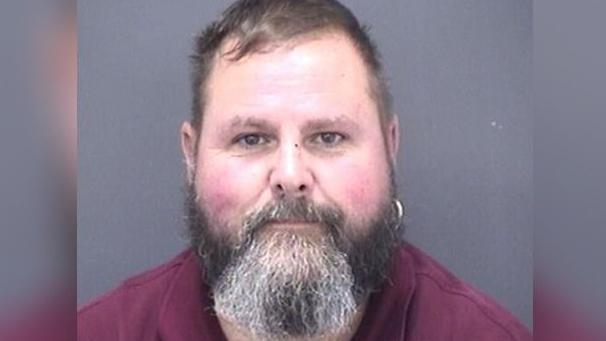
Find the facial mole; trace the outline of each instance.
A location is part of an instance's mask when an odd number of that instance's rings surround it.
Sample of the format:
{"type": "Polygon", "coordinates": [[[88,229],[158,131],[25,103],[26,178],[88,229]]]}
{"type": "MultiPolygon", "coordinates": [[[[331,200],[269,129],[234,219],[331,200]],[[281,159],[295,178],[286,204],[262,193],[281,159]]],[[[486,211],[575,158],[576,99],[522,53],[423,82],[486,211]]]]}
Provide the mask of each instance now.
{"type": "Polygon", "coordinates": [[[294,147],[297,148],[300,146],[297,144],[295,144],[294,147]]]}

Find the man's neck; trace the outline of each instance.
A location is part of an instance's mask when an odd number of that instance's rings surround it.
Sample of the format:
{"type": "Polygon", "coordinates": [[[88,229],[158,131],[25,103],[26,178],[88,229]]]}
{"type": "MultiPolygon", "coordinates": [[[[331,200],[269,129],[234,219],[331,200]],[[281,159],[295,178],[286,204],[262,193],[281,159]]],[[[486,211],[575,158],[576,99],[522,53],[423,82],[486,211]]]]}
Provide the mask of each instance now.
{"type": "MultiPolygon", "coordinates": [[[[358,309],[354,317],[349,325],[341,331],[336,334],[313,338],[293,338],[292,341],[347,341],[352,339],[362,320],[366,306],[366,300],[358,309]]],[[[249,333],[219,314],[218,319],[222,330],[228,341],[246,341],[255,340],[254,336],[249,333]]]]}

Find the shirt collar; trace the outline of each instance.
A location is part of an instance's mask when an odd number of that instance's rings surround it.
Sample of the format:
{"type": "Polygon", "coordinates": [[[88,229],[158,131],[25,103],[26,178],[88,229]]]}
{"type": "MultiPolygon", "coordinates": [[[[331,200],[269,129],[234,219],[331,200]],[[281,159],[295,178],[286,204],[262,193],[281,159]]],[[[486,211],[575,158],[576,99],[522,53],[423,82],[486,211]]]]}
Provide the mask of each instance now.
{"type": "Polygon", "coordinates": [[[397,249],[392,256],[390,270],[387,277],[379,290],[371,295],[363,318],[353,340],[405,340],[406,326],[408,309],[416,286],[414,264],[406,249],[409,245],[405,243],[397,249]]]}
{"type": "Polygon", "coordinates": [[[202,274],[198,260],[194,253],[190,250],[185,252],[182,265],[168,289],[161,307],[159,318],[159,331],[161,339],[165,341],[189,341],[193,340],[208,341],[226,341],[225,337],[222,332],[217,318],[212,307],[212,301],[209,288],[202,280],[202,274]]]}

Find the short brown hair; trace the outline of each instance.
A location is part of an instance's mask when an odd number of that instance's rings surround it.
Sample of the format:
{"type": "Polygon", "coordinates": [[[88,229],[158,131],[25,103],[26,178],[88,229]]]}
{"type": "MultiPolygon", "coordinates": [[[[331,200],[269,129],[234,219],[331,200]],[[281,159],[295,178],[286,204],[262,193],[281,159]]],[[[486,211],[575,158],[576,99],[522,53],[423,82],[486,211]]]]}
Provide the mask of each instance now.
{"type": "Polygon", "coordinates": [[[251,53],[259,52],[273,44],[277,44],[310,34],[334,31],[345,34],[353,43],[360,54],[368,70],[371,95],[375,101],[381,118],[381,123],[384,129],[388,118],[392,117],[391,98],[383,73],[379,54],[369,36],[366,27],[361,25],[350,10],[335,0],[238,0],[224,11],[221,17],[207,27],[196,37],[194,53],[191,57],[192,63],[192,124],[196,130],[200,130],[205,102],[205,87],[216,57],[227,39],[236,39],[235,47],[228,52],[231,60],[238,60],[251,53]]]}

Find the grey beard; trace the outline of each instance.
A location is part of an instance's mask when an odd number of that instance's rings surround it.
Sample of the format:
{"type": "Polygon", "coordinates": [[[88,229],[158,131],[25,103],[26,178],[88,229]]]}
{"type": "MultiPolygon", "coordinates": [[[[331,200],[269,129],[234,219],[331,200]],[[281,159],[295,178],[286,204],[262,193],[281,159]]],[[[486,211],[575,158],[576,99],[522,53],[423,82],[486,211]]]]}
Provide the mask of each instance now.
{"type": "Polygon", "coordinates": [[[353,293],[354,279],[346,255],[337,250],[330,236],[313,239],[293,233],[285,232],[276,232],[271,234],[255,238],[237,262],[227,268],[214,287],[215,310],[220,315],[230,320],[259,339],[279,340],[294,336],[303,337],[314,337],[336,334],[349,326],[356,312],[357,306],[353,293]]]}
{"type": "Polygon", "coordinates": [[[307,338],[330,335],[336,333],[349,325],[358,308],[369,294],[379,289],[388,271],[391,255],[401,240],[398,214],[389,200],[395,196],[395,180],[391,172],[391,189],[379,213],[369,221],[346,224],[345,216],[339,208],[325,205],[316,205],[306,200],[283,199],[268,205],[245,219],[244,225],[239,228],[232,226],[215,225],[216,230],[229,231],[238,231],[238,236],[213,233],[211,226],[218,223],[212,220],[197,198],[193,183],[189,183],[186,189],[186,217],[191,245],[197,252],[204,274],[204,279],[213,291],[216,312],[226,317],[245,331],[254,334],[257,339],[277,340],[295,337],[307,338]],[[321,235],[314,238],[289,231],[263,233],[268,223],[289,220],[303,221],[321,226],[321,235]],[[354,231],[366,231],[358,236],[354,231]]]}

